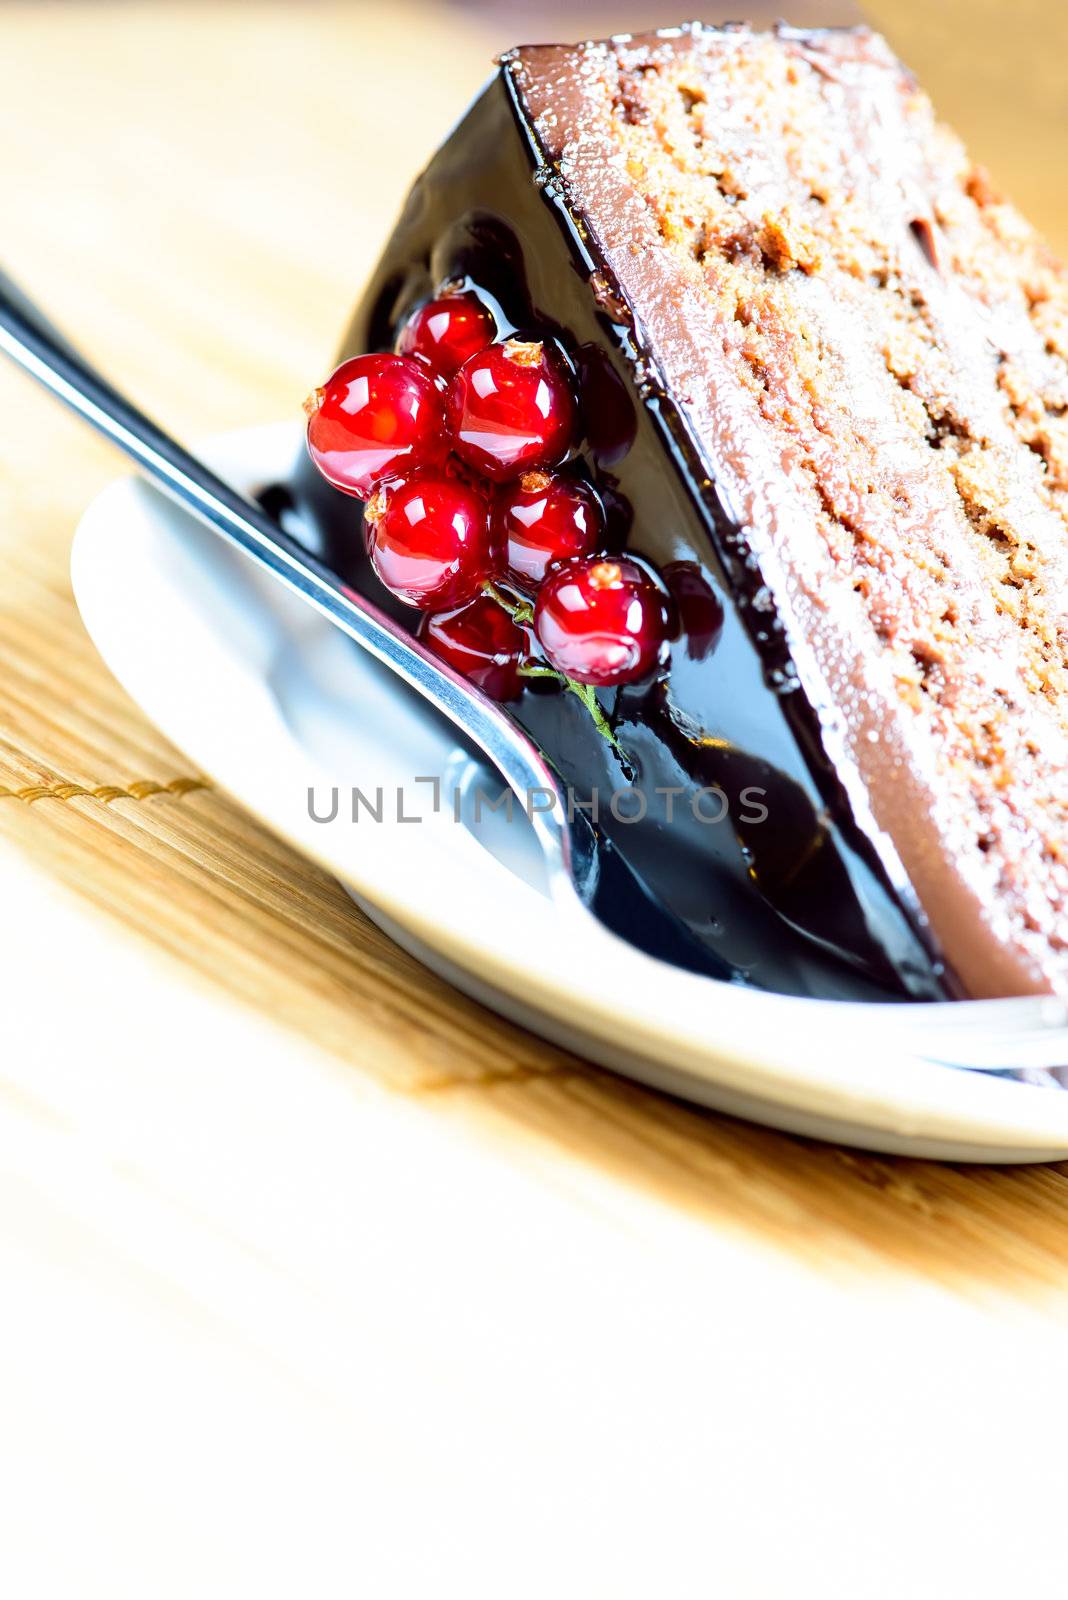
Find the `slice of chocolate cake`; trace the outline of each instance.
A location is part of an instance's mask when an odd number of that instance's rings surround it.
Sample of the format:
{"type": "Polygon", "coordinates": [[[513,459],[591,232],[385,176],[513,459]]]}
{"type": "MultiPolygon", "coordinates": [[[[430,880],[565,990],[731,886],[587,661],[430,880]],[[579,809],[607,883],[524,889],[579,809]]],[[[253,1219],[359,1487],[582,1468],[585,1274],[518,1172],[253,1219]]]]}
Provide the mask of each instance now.
{"type": "MultiPolygon", "coordinates": [[[[602,740],[579,697],[530,681],[514,708],[571,783],[682,796],[635,827],[605,816],[602,823],[653,887],[744,978],[797,993],[938,997],[1068,990],[1068,526],[1068,285],[1039,238],[973,165],[883,42],[867,31],[773,32],[690,26],[659,35],[517,50],[418,183],[343,345],[343,354],[393,348],[414,311],[449,284],[490,307],[497,333],[553,338],[574,365],[583,433],[567,469],[597,493],[606,512],[605,546],[643,561],[674,599],[676,634],[656,671],[597,696],[615,742],[602,740]],[[724,825],[710,828],[695,796],[725,795],[724,825]]],[[[296,476],[297,497],[340,566],[352,566],[360,508],[303,465],[296,476]]]]}

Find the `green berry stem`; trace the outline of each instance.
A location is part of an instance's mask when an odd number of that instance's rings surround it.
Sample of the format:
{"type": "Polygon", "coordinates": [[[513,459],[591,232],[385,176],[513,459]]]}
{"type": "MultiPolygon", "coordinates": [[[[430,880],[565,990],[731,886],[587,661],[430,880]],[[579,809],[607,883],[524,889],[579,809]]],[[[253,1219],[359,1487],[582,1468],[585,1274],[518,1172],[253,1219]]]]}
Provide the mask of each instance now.
{"type": "Polygon", "coordinates": [[[528,662],[519,664],[517,670],[520,677],[550,679],[559,683],[581,701],[589,714],[597,730],[615,751],[622,761],[628,765],[626,754],[607,720],[594,692],[592,686],[581,684],[551,667],[536,663],[528,662]]]}
{"type": "Polygon", "coordinates": [[[532,625],[534,614],[533,607],[529,602],[509,599],[492,581],[486,580],[482,587],[483,593],[493,600],[506,611],[518,626],[532,625]]]}
{"type": "Polygon", "coordinates": [[[576,695],[586,708],[598,731],[606,740],[623,762],[629,767],[625,752],[604,714],[592,686],[581,684],[565,675],[560,675],[565,688],[576,695]]]}
{"type": "MultiPolygon", "coordinates": [[[[519,676],[529,678],[553,679],[577,697],[585,707],[597,730],[625,764],[629,766],[625,753],[603,712],[592,686],[581,684],[547,665],[529,661],[520,664],[517,669],[519,676]]],[[[533,625],[533,607],[529,602],[512,600],[502,593],[491,580],[483,583],[483,593],[500,605],[512,618],[517,625],[533,625]]]]}

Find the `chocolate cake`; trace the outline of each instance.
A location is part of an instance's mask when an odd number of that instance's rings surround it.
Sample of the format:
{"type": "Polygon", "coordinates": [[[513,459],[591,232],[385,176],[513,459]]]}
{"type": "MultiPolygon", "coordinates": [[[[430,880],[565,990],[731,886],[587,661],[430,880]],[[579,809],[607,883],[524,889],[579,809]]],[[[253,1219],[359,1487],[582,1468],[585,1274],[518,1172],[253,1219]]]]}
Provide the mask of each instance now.
{"type": "MultiPolygon", "coordinates": [[[[565,352],[575,377],[583,433],[567,467],[602,499],[608,547],[646,564],[674,599],[675,631],[656,672],[596,695],[612,740],[605,740],[578,697],[531,680],[513,707],[570,783],[726,794],[728,823],[709,828],[686,805],[635,826],[601,824],[653,889],[740,978],[798,994],[936,998],[1068,990],[1068,286],[1041,240],[969,158],[883,42],[867,30],[757,32],[692,25],[654,35],[515,50],[416,185],[342,347],[342,355],[392,349],[413,312],[449,284],[480,296],[502,337],[537,329],[565,352]],[[762,792],[762,818],[739,797],[762,792]]],[[[359,540],[360,508],[302,462],[294,488],[306,525],[335,562],[382,601],[359,540]]]]}

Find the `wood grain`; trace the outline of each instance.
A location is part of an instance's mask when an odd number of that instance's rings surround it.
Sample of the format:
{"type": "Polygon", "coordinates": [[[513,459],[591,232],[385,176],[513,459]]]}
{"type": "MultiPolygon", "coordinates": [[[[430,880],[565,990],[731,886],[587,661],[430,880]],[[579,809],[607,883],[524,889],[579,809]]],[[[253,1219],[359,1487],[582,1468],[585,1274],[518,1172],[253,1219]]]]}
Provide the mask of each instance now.
{"type": "MultiPolygon", "coordinates": [[[[66,577],[71,530],[82,508],[117,470],[111,454],[11,371],[0,373],[0,830],[32,863],[165,952],[177,968],[323,1048],[390,1093],[420,1097],[445,1130],[457,1120],[534,1166],[556,1151],[626,1185],[657,1228],[676,1218],[794,1253],[828,1278],[939,1285],[967,1298],[1063,1316],[1068,1259],[1068,1169],[997,1171],[867,1157],[707,1116],[599,1072],[490,1015],[426,973],[373,929],[340,889],[219,794],[152,727],[107,674],[80,625],[66,577]]],[[[355,289],[372,264],[406,184],[484,74],[507,19],[438,8],[164,4],[6,5],[3,18],[0,166],[6,261],[105,368],[185,436],[291,415],[327,356],[355,289]],[[400,83],[419,84],[400,119],[390,113],[400,83]],[[39,84],[49,82],[48,117],[35,115],[39,84]]],[[[960,117],[1032,201],[1062,244],[1065,148],[1052,89],[1028,99],[1025,131],[1000,144],[1020,67],[1015,48],[1001,65],[988,39],[981,58],[992,119],[984,136],[980,108],[960,117]]],[[[966,10],[885,4],[871,7],[927,78],[951,80],[934,14],[966,10]]],[[[971,0],[972,48],[991,17],[971,0]]],[[[1048,54],[1036,29],[1026,61],[1048,54]]]]}

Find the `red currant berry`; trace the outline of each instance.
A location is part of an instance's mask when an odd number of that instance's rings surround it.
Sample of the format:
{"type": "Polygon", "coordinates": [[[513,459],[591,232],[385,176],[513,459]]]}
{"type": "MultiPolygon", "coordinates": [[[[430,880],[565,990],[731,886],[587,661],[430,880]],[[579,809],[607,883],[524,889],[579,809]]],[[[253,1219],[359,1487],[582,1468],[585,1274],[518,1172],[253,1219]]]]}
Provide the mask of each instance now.
{"type": "Polygon", "coordinates": [[[590,554],[603,543],[604,515],[596,495],[584,482],[534,469],[521,475],[515,483],[504,485],[497,492],[494,508],[494,540],[509,577],[521,590],[536,591],[552,564],[572,557],[590,554]]]}
{"type": "Polygon", "coordinates": [[[492,345],[470,358],[452,378],[447,399],[447,418],[455,452],[485,476],[496,482],[512,479],[528,468],[553,466],[567,455],[576,429],[577,409],[572,383],[561,356],[541,342],[523,342],[513,339],[492,345]]]}
{"type": "Polygon", "coordinates": [[[536,636],[552,666],[580,683],[608,687],[631,683],[645,676],[657,662],[671,623],[667,599],[644,569],[631,559],[600,556],[572,560],[552,571],[541,586],[536,600],[534,623],[536,636]]]}
{"type": "Polygon", "coordinates": [[[491,344],[496,334],[496,323],[490,310],[471,292],[445,293],[423,305],[408,318],[399,335],[396,347],[401,355],[421,357],[441,376],[448,379],[472,356],[491,344]]]}
{"type": "Polygon", "coordinates": [[[526,635],[502,607],[485,595],[481,595],[459,610],[425,615],[420,622],[419,637],[432,651],[494,699],[504,701],[518,698],[524,684],[518,669],[527,646],[526,635]]]}
{"type": "Polygon", "coordinates": [[[365,536],[371,564],[382,583],[403,603],[423,609],[455,607],[472,598],[491,571],[487,510],[484,499],[453,478],[426,474],[378,491],[365,512],[365,536]]]}
{"type": "Polygon", "coordinates": [[[367,354],[345,361],[327,382],[306,400],[308,449],[314,463],[326,479],[338,489],[366,500],[382,482],[418,467],[441,461],[447,448],[443,423],[442,388],[423,363],[393,354],[367,354]]]}

